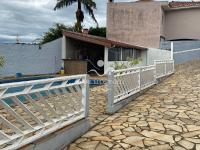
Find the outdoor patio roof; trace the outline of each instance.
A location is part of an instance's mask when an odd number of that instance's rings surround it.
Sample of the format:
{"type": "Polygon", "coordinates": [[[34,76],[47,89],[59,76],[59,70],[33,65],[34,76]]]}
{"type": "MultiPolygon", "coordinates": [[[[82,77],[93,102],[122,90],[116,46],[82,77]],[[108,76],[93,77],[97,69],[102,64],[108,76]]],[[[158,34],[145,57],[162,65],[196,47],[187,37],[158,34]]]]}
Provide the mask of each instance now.
{"type": "Polygon", "coordinates": [[[110,48],[116,46],[116,47],[133,48],[141,50],[147,50],[147,48],[139,46],[134,45],[116,41],[107,39],[107,38],[100,37],[87,34],[74,32],[68,31],[64,31],[63,34],[64,36],[74,39],[81,41],[95,44],[104,46],[110,48]]]}

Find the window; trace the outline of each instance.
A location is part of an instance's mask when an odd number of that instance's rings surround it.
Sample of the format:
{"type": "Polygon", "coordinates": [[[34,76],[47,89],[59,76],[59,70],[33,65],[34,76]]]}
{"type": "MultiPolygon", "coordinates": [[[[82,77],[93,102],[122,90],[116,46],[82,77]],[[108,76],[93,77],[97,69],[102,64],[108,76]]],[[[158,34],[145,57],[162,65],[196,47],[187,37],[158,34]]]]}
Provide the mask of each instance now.
{"type": "Polygon", "coordinates": [[[108,51],[108,61],[127,61],[128,56],[130,58],[138,59],[141,58],[141,50],[134,49],[130,48],[110,48],[108,51]]]}
{"type": "Polygon", "coordinates": [[[121,48],[110,48],[108,51],[108,61],[121,61],[121,48]]]}
{"type": "Polygon", "coordinates": [[[135,50],[135,52],[134,59],[138,59],[141,58],[141,50],[135,50]]]}
{"type": "Polygon", "coordinates": [[[122,61],[127,61],[127,58],[132,58],[133,56],[133,49],[128,48],[130,49],[126,48],[122,48],[122,61]]]}

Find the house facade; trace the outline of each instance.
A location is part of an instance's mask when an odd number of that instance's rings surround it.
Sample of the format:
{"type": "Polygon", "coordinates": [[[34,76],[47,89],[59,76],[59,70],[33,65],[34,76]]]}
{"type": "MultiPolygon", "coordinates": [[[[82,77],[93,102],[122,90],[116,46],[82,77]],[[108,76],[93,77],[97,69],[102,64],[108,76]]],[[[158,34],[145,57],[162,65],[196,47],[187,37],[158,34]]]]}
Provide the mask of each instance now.
{"type": "Polygon", "coordinates": [[[200,18],[200,2],[171,2],[161,1],[163,2],[155,1],[146,1],[142,1],[132,2],[109,2],[107,8],[107,38],[110,39],[128,43],[133,44],[141,45],[147,47],[160,48],[163,41],[191,40],[200,40],[200,27],[199,29],[200,20],[197,18],[200,18]]]}
{"type": "Polygon", "coordinates": [[[154,60],[165,60],[171,58],[171,52],[167,50],[163,50],[143,47],[114,40],[110,40],[106,38],[91,35],[87,34],[67,31],[63,31],[62,52],[62,58],[64,63],[63,65],[67,74],[84,74],[96,71],[99,74],[107,74],[109,70],[113,70],[114,68],[113,66],[116,61],[119,65],[128,63],[127,58],[131,58],[138,59],[139,63],[133,67],[152,65],[154,62],[154,60]]]}

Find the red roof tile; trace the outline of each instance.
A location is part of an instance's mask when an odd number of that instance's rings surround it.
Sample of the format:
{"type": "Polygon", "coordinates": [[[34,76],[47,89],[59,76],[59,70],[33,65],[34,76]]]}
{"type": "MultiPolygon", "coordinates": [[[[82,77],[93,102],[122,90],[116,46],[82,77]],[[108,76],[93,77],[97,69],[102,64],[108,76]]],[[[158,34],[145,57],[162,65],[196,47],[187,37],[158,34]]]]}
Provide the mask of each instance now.
{"type": "Polygon", "coordinates": [[[109,40],[109,39],[97,36],[95,36],[87,34],[80,33],[68,31],[64,31],[63,34],[64,35],[67,37],[81,41],[91,43],[100,45],[105,46],[110,48],[111,47],[116,46],[128,48],[133,48],[141,50],[145,50],[148,48],[143,47],[130,44],[122,42],[111,40],[109,40]]]}
{"type": "Polygon", "coordinates": [[[184,8],[182,7],[186,8],[195,7],[200,7],[200,2],[199,1],[197,2],[191,1],[193,2],[176,2],[174,1],[169,3],[169,7],[174,8],[184,8]]]}

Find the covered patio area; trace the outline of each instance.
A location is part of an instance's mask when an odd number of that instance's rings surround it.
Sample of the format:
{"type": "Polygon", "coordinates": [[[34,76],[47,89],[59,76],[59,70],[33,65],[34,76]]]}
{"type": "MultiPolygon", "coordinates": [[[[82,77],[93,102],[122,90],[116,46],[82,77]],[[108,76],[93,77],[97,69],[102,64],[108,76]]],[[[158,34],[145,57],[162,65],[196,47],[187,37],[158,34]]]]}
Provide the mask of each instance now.
{"type": "Polygon", "coordinates": [[[87,74],[85,73],[93,74],[91,73],[100,74],[107,74],[108,70],[112,69],[111,67],[114,62],[123,63],[127,61],[127,58],[133,58],[137,59],[141,58],[141,63],[140,61],[139,66],[146,65],[147,61],[146,58],[147,52],[147,48],[137,46],[117,41],[110,40],[106,38],[91,35],[83,33],[79,33],[73,32],[65,31],[63,32],[62,51],[62,58],[64,62],[63,65],[65,69],[65,73],[68,74],[87,74]]]}

